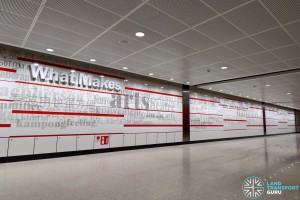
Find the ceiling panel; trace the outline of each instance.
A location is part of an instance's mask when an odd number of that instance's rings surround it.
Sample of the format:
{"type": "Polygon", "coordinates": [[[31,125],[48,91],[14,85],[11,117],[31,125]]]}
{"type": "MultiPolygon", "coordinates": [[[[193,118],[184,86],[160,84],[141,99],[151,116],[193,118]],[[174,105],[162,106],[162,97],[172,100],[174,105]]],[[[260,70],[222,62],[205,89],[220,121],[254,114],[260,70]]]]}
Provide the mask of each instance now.
{"type": "Polygon", "coordinates": [[[276,28],[269,31],[264,32],[253,36],[251,37],[254,39],[264,47],[267,49],[272,49],[291,44],[295,43],[294,42],[290,36],[281,28],[276,28]]]}
{"type": "MultiPolygon", "coordinates": [[[[50,47],[47,45],[37,43],[33,42],[27,41],[24,47],[27,48],[36,50],[41,52],[45,52],[45,48],[46,49],[50,47]]],[[[67,57],[69,57],[75,53],[76,52],[72,52],[57,48],[54,50],[56,51],[52,53],[55,55],[67,57]]]]}
{"type": "Polygon", "coordinates": [[[218,14],[214,12],[214,11],[200,1],[198,0],[191,0],[187,1],[177,0],[150,0],[149,3],[162,11],[190,26],[193,26],[202,22],[218,14]]]}
{"type": "Polygon", "coordinates": [[[96,40],[100,40],[104,43],[107,44],[111,44],[119,46],[133,51],[138,51],[148,46],[148,44],[135,40],[121,34],[112,31],[108,31],[110,32],[107,32],[96,40]],[[128,41],[128,43],[123,43],[120,41],[128,41]]]}
{"type": "Polygon", "coordinates": [[[195,62],[194,61],[182,58],[183,59],[179,59],[169,62],[172,64],[173,64],[185,67],[186,69],[197,68],[203,66],[202,64],[195,62]]]}
{"type": "Polygon", "coordinates": [[[18,38],[11,37],[6,35],[0,35],[0,39],[1,43],[7,44],[20,46],[22,44],[23,40],[18,38]]]}
{"type": "Polygon", "coordinates": [[[151,48],[148,48],[140,52],[142,54],[150,56],[154,58],[156,58],[164,61],[168,61],[173,60],[179,57],[179,56],[174,54],[158,48],[154,47],[149,47],[151,48]]]}
{"type": "Polygon", "coordinates": [[[96,5],[100,7],[108,10],[119,15],[125,16],[124,15],[131,11],[141,3],[141,0],[132,0],[128,1],[120,0],[87,0],[85,1],[92,3],[90,4],[96,5]]]}
{"type": "Polygon", "coordinates": [[[300,57],[300,47],[297,45],[293,45],[291,46],[285,47],[274,50],[272,52],[282,59],[284,60],[289,59],[300,57]]]}
{"type": "Polygon", "coordinates": [[[64,1],[58,0],[47,0],[45,6],[45,7],[53,9],[69,15],[85,21],[99,26],[104,27],[106,28],[110,26],[120,19],[120,17],[116,15],[101,8],[94,6],[91,4],[87,2],[80,0],[62,0],[64,1]],[[77,5],[75,6],[70,6],[70,4],[77,5]]]}
{"type": "Polygon", "coordinates": [[[6,11],[0,10],[0,23],[6,24],[12,26],[19,28],[21,28],[27,30],[29,29],[31,25],[33,20],[27,17],[25,17],[15,14],[11,13],[6,11]]]}
{"type": "Polygon", "coordinates": [[[143,54],[137,53],[139,54],[135,54],[131,56],[127,57],[127,59],[134,60],[142,63],[146,63],[150,65],[154,65],[161,64],[163,61],[164,63],[164,61],[154,58],[151,57],[143,54]]]}
{"type": "Polygon", "coordinates": [[[266,30],[274,27],[279,26],[279,25],[273,17],[264,8],[258,1],[254,1],[254,2],[248,4],[244,6],[223,15],[226,18],[246,33],[248,34],[252,34],[266,30]]]}
{"type": "Polygon", "coordinates": [[[96,40],[89,45],[88,44],[87,48],[91,48],[106,52],[121,56],[127,56],[133,53],[134,53],[134,51],[127,48],[124,48],[124,45],[122,45],[119,43],[111,43],[104,40],[98,40],[100,39],[96,40]]]}
{"type": "Polygon", "coordinates": [[[3,24],[0,24],[0,34],[2,35],[6,35],[12,37],[23,39],[24,39],[27,33],[27,31],[23,29],[18,28],[11,26],[3,24]]]}
{"type": "Polygon", "coordinates": [[[84,35],[79,34],[75,32],[70,31],[66,29],[64,29],[54,26],[40,22],[37,22],[35,25],[33,30],[31,31],[34,33],[35,33],[51,37],[62,40],[68,42],[76,44],[83,45],[87,43],[93,39],[84,35]]]}
{"type": "Polygon", "coordinates": [[[272,63],[264,65],[263,64],[263,68],[267,69],[267,70],[272,72],[275,71],[280,71],[290,69],[291,67],[286,64],[282,62],[274,62],[276,63],[272,63]]]}
{"type": "Polygon", "coordinates": [[[208,48],[213,47],[218,45],[218,43],[209,38],[202,34],[194,30],[188,30],[172,38],[174,39],[189,46],[198,50],[204,50],[208,48]]]}
{"type": "Polygon", "coordinates": [[[170,39],[168,39],[156,45],[155,46],[162,49],[170,52],[177,55],[181,56],[185,56],[190,54],[198,52],[196,50],[185,45],[174,40],[170,39]]]}
{"type": "Polygon", "coordinates": [[[86,48],[81,51],[80,50],[80,54],[86,55],[91,57],[92,58],[96,58],[97,61],[99,59],[111,62],[118,60],[122,58],[122,56],[115,55],[110,53],[97,50],[89,48],[86,48]]]}
{"type": "Polygon", "coordinates": [[[300,5],[299,0],[288,0],[276,1],[276,3],[274,3],[274,0],[262,0],[261,2],[266,6],[279,21],[283,24],[290,22],[295,21],[300,19],[300,15],[299,11],[300,9],[300,5]]]}
{"type": "Polygon", "coordinates": [[[209,36],[215,40],[221,43],[232,41],[245,36],[243,33],[230,23],[228,22],[224,19],[220,17],[215,18],[207,22],[196,27],[194,28],[197,30],[209,36]]]}
{"type": "Polygon", "coordinates": [[[227,61],[225,62],[237,68],[238,69],[246,68],[255,66],[256,64],[256,63],[248,59],[249,58],[241,57],[243,58],[232,59],[234,60],[227,61]]]}
{"type": "Polygon", "coordinates": [[[222,13],[240,5],[250,1],[251,0],[204,0],[202,1],[206,3],[210,6],[217,11],[217,12],[222,13]]]}
{"type": "Polygon", "coordinates": [[[300,58],[295,58],[297,59],[294,59],[286,61],[286,62],[290,67],[295,68],[300,68],[300,58]]]}
{"type": "MultiPolygon", "coordinates": [[[[96,58],[92,56],[89,56],[81,54],[77,54],[72,58],[87,62],[91,62],[90,61],[91,58],[96,58]]],[[[92,62],[95,64],[99,64],[98,65],[104,66],[108,65],[111,61],[103,60],[97,57],[97,58],[96,62],[92,62]]]]}
{"type": "Polygon", "coordinates": [[[300,21],[294,23],[292,23],[285,26],[286,31],[287,30],[291,37],[293,37],[299,44],[300,42],[300,21]]]}
{"type": "Polygon", "coordinates": [[[239,57],[239,55],[227,48],[223,46],[219,46],[196,54],[187,57],[187,58],[206,65],[215,63],[220,62],[224,62],[224,61],[233,59],[239,57]]]}
{"type": "Polygon", "coordinates": [[[164,35],[169,36],[173,35],[186,29],[189,27],[171,17],[168,15],[154,8],[149,5],[145,5],[128,17],[128,18],[138,23],[155,31],[164,35]]]}
{"type": "Polygon", "coordinates": [[[31,18],[33,19],[35,16],[39,8],[39,5],[31,2],[30,1],[20,0],[1,0],[0,2],[0,6],[1,10],[7,11],[20,15],[31,18]]]}
{"type": "Polygon", "coordinates": [[[231,48],[231,49],[236,51],[245,56],[248,55],[264,51],[265,49],[263,48],[255,42],[249,38],[244,38],[239,40],[226,44],[227,47],[231,48]]]}
{"type": "Polygon", "coordinates": [[[56,39],[46,36],[34,33],[31,33],[28,39],[28,41],[38,43],[48,47],[47,48],[57,49],[56,48],[68,51],[72,51],[74,52],[78,51],[81,47],[82,46],[71,43],[65,42],[66,41],[56,39]]]}
{"type": "Polygon", "coordinates": [[[112,30],[119,33],[127,36],[132,38],[133,36],[136,40],[149,44],[154,44],[166,38],[166,37],[151,30],[135,23],[127,20],[124,20],[113,28],[112,30]],[[135,37],[135,33],[138,32],[142,32],[147,33],[146,36],[142,37],[135,37]]]}
{"type": "Polygon", "coordinates": [[[279,59],[275,57],[275,56],[268,52],[263,52],[261,53],[256,54],[249,56],[248,57],[248,58],[255,62],[259,64],[265,64],[278,61],[279,59]]]}
{"type": "Polygon", "coordinates": [[[76,32],[80,34],[85,35],[88,37],[94,37],[98,35],[104,31],[106,29],[90,24],[89,24],[80,20],[61,13],[55,11],[50,9],[44,8],[39,17],[38,20],[39,21],[46,23],[71,31],[76,32]]]}

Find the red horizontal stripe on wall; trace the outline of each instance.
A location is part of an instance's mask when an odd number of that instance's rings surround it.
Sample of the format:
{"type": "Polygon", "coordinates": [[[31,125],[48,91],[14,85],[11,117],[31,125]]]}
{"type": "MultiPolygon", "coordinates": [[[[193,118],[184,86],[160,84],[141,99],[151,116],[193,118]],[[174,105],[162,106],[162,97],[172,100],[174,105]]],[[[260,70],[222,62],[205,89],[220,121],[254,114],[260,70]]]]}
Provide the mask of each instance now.
{"type": "Polygon", "coordinates": [[[65,136],[83,136],[104,135],[120,134],[125,134],[123,133],[91,133],[87,134],[54,134],[38,135],[23,135],[13,136],[9,136],[9,138],[20,138],[35,137],[50,137],[65,136]]]}
{"type": "Polygon", "coordinates": [[[15,69],[6,68],[4,67],[0,67],[0,71],[10,72],[15,73],[16,73],[17,70],[15,69]]]}
{"type": "Polygon", "coordinates": [[[203,115],[216,116],[224,116],[219,114],[214,114],[200,113],[189,113],[192,114],[196,114],[203,115]]]}
{"type": "Polygon", "coordinates": [[[225,119],[222,121],[226,121],[237,122],[246,122],[248,120],[244,120],[230,119],[225,119]]]}
{"type": "Polygon", "coordinates": [[[124,127],[180,127],[183,125],[177,124],[124,124],[124,127]]]}
{"type": "Polygon", "coordinates": [[[0,99],[0,101],[9,102],[13,102],[15,100],[4,99],[0,99]]]}
{"type": "Polygon", "coordinates": [[[199,98],[190,98],[191,100],[195,100],[207,102],[216,103],[220,103],[220,102],[212,100],[203,99],[199,98]]]}
{"type": "Polygon", "coordinates": [[[50,87],[55,88],[67,89],[74,90],[82,91],[91,92],[97,93],[110,94],[120,95],[124,96],[124,94],[115,93],[109,92],[105,92],[93,90],[84,89],[76,88],[69,87],[59,86],[53,85],[43,84],[37,83],[27,82],[19,81],[15,81],[16,83],[25,84],[40,86],[50,87]]]}
{"type": "Polygon", "coordinates": [[[11,126],[11,124],[0,124],[0,128],[10,128],[11,126]]]}
{"type": "Polygon", "coordinates": [[[21,110],[12,110],[12,113],[15,114],[31,114],[48,115],[59,115],[76,116],[88,116],[105,117],[124,117],[124,115],[116,114],[107,114],[89,113],[83,113],[65,112],[61,112],[43,111],[39,111],[21,110]]]}
{"type": "Polygon", "coordinates": [[[277,125],[265,125],[268,126],[279,126],[277,125]]]}
{"type": "Polygon", "coordinates": [[[246,125],[249,126],[265,126],[263,125],[259,125],[249,124],[251,125],[246,125]]]}
{"type": "Polygon", "coordinates": [[[128,87],[125,87],[126,90],[138,91],[148,93],[159,94],[169,96],[179,97],[183,98],[182,97],[181,95],[178,95],[167,93],[154,91],[141,89],[128,87]]]}
{"type": "Polygon", "coordinates": [[[274,112],[278,112],[276,110],[264,109],[267,111],[274,112]]]}
{"type": "Polygon", "coordinates": [[[244,130],[248,130],[246,129],[226,129],[223,131],[231,131],[244,130]]]}
{"type": "Polygon", "coordinates": [[[206,127],[222,127],[225,125],[219,124],[193,124],[189,126],[193,126],[198,127],[196,126],[203,127],[201,126],[206,127]]]}
{"type": "Polygon", "coordinates": [[[28,62],[39,63],[39,64],[43,64],[47,65],[61,68],[68,69],[72,70],[72,69],[83,72],[99,75],[101,75],[114,78],[123,79],[123,80],[126,78],[122,77],[113,75],[102,73],[92,71],[88,70],[81,69],[67,66],[62,65],[58,64],[51,63],[44,61],[33,59],[26,58],[20,57],[19,57],[16,59],[28,62]]]}
{"type": "Polygon", "coordinates": [[[255,109],[262,110],[262,108],[258,108],[256,107],[250,106],[250,108],[255,109]]]}

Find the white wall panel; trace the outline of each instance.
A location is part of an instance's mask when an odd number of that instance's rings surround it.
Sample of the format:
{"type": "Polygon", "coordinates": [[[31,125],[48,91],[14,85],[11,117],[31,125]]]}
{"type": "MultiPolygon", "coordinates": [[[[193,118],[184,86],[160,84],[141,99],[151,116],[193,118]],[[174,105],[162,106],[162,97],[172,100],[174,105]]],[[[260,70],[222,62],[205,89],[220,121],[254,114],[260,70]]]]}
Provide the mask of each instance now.
{"type": "Polygon", "coordinates": [[[271,106],[267,106],[266,109],[266,116],[267,134],[269,135],[274,134],[291,133],[296,132],[295,121],[295,116],[293,110],[283,109],[271,106]]]}
{"type": "Polygon", "coordinates": [[[157,142],[157,133],[147,133],[147,144],[156,144],[157,142]]]}
{"type": "Polygon", "coordinates": [[[162,143],[166,143],[167,141],[167,134],[165,133],[158,133],[157,138],[157,142],[158,144],[162,143]]]}
{"type": "Polygon", "coordinates": [[[123,135],[124,137],[124,146],[135,146],[135,142],[136,144],[135,139],[135,135],[137,134],[125,134],[123,135]]]}
{"type": "Polygon", "coordinates": [[[142,145],[146,145],[147,143],[147,134],[145,133],[138,133],[140,134],[136,134],[136,146],[142,145]]]}
{"type": "Polygon", "coordinates": [[[57,136],[53,136],[49,137],[35,137],[34,154],[52,153],[55,153],[56,151],[57,140],[57,136]]]}
{"type": "Polygon", "coordinates": [[[9,138],[0,138],[0,157],[7,157],[8,143],[9,138]]]}
{"type": "Polygon", "coordinates": [[[94,137],[95,139],[94,135],[89,135],[85,136],[83,135],[79,135],[81,136],[77,136],[77,151],[84,150],[86,150],[93,149],[94,143],[94,137]]]}
{"type": "Polygon", "coordinates": [[[167,133],[167,143],[174,143],[175,141],[175,133],[170,132],[172,133],[167,133]]]}
{"type": "Polygon", "coordinates": [[[116,147],[122,147],[123,145],[123,134],[111,134],[110,137],[110,146],[111,148],[116,147]]]}
{"type": "Polygon", "coordinates": [[[31,155],[33,154],[34,144],[34,139],[33,137],[30,137],[26,138],[10,138],[9,141],[9,147],[8,156],[14,156],[27,155],[31,155]]]}
{"type": "Polygon", "coordinates": [[[57,146],[57,152],[63,152],[72,151],[76,151],[76,136],[60,136],[58,137],[57,146]]]}
{"type": "Polygon", "coordinates": [[[183,132],[176,132],[175,135],[175,142],[182,142],[183,140],[183,132]]]}

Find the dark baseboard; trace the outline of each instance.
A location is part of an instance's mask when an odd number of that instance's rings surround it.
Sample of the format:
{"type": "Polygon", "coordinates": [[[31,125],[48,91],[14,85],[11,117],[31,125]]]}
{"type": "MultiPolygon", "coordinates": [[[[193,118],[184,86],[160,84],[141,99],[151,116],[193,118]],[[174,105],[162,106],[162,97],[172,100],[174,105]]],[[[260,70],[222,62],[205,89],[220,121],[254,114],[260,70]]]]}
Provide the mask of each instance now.
{"type": "Polygon", "coordinates": [[[138,146],[121,147],[104,149],[99,149],[85,150],[79,151],[63,152],[55,153],[39,154],[31,155],[17,156],[0,158],[0,163],[5,163],[16,162],[34,160],[65,157],[92,154],[103,153],[121,151],[125,151],[141,149],[153,148],[162,147],[173,146],[191,144],[202,143],[213,142],[224,141],[242,139],[254,138],[263,137],[267,137],[283,135],[294,134],[300,134],[298,133],[292,132],[294,133],[286,133],[267,135],[260,135],[252,136],[238,137],[228,138],[212,139],[195,141],[171,143],[157,144],[138,146]]]}

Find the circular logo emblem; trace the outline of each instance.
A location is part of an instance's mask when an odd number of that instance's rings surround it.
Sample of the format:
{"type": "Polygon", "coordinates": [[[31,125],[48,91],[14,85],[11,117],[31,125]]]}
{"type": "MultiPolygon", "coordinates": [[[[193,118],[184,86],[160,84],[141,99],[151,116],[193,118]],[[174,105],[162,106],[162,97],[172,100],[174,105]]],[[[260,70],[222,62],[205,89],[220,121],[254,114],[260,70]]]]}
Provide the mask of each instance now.
{"type": "Polygon", "coordinates": [[[250,199],[256,199],[262,196],[264,191],[264,184],[263,180],[258,177],[254,176],[252,176],[245,179],[242,185],[242,190],[245,196],[250,199]]]}

